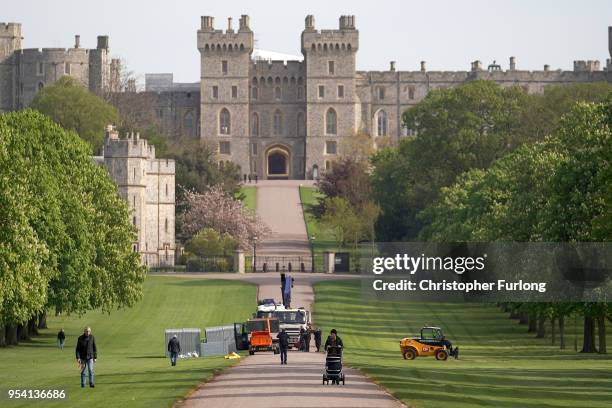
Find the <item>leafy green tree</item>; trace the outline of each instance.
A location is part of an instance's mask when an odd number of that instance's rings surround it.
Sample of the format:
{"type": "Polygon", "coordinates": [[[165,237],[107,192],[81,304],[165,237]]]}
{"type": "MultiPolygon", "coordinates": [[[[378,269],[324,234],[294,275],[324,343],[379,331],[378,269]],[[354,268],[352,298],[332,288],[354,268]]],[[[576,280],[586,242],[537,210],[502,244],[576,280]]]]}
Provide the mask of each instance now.
{"type": "Polygon", "coordinates": [[[75,133],[66,131],[39,112],[27,110],[0,116],[0,180],[4,185],[10,179],[10,187],[1,189],[2,210],[11,222],[0,223],[0,248],[7,249],[7,254],[20,254],[27,271],[20,266],[11,268],[10,256],[0,258],[1,288],[13,288],[8,295],[1,294],[0,324],[10,327],[21,326],[49,308],[65,313],[83,313],[94,308],[109,311],[114,307],[131,306],[141,297],[145,272],[138,255],[130,249],[135,236],[135,231],[129,220],[127,204],[118,196],[116,187],[104,168],[97,166],[91,159],[89,145],[75,133]],[[15,231],[20,231],[20,240],[15,241],[15,231]]]}
{"type": "Polygon", "coordinates": [[[74,79],[65,75],[53,84],[45,88],[35,96],[30,107],[46,114],[65,129],[74,131],[91,145],[94,152],[98,152],[103,144],[105,127],[109,124],[118,123],[119,117],[117,110],[97,96],[87,90],[84,86],[74,79]]]}
{"type": "Polygon", "coordinates": [[[227,256],[232,254],[237,247],[236,241],[227,233],[221,233],[211,228],[204,228],[188,241],[184,249],[189,253],[199,257],[222,256],[227,256]]]}

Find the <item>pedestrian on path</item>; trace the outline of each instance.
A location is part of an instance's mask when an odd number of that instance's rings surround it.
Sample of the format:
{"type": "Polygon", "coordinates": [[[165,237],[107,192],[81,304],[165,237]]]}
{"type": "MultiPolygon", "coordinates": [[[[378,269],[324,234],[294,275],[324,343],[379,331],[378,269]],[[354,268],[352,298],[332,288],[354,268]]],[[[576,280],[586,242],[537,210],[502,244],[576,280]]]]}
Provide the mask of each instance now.
{"type": "Polygon", "coordinates": [[[62,350],[63,350],[65,341],[65,333],[63,328],[57,333],[58,347],[62,350]]]}
{"type": "Polygon", "coordinates": [[[257,172],[255,175],[254,173],[255,184],[259,183],[258,182],[258,177],[257,172]]]}
{"type": "Polygon", "coordinates": [[[325,346],[325,351],[332,354],[341,354],[343,347],[343,342],[341,338],[337,334],[336,329],[332,329],[326,341],[325,346]]]}
{"type": "Polygon", "coordinates": [[[247,175],[245,174],[243,174],[243,183],[246,184],[247,179],[247,175]]]}
{"type": "Polygon", "coordinates": [[[176,333],[170,340],[167,347],[169,354],[170,352],[171,366],[176,366],[178,356],[181,350],[180,343],[178,340],[176,333]]]}
{"type": "Polygon", "coordinates": [[[308,324],[308,326],[306,330],[305,331],[305,350],[303,351],[309,352],[310,350],[310,344],[312,336],[312,328],[310,324],[308,324]]]}
{"type": "Polygon", "coordinates": [[[250,185],[252,178],[251,174],[250,173],[248,176],[248,182],[250,185]]]}
{"type": "Polygon", "coordinates": [[[91,327],[86,327],[83,334],[78,338],[76,346],[76,355],[77,363],[80,369],[81,377],[81,387],[85,388],[85,372],[87,368],[89,376],[89,384],[91,388],[94,388],[94,364],[97,359],[97,349],[94,336],[91,333],[91,327]]]}
{"type": "Polygon", "coordinates": [[[316,349],[317,352],[320,352],[321,342],[322,335],[321,330],[321,329],[317,327],[314,332],[314,337],[316,349]]]}
{"type": "Polygon", "coordinates": [[[283,328],[280,333],[276,334],[279,341],[280,356],[281,360],[281,365],[286,365],[287,363],[287,355],[289,344],[289,336],[286,332],[283,328]]]}

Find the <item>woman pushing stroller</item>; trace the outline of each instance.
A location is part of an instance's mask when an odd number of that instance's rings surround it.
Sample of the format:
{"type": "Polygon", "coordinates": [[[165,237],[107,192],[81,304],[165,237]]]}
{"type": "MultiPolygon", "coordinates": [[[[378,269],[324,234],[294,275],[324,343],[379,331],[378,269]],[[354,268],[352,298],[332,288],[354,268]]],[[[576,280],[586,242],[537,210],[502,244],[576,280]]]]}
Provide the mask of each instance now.
{"type": "Polygon", "coordinates": [[[332,329],[325,343],[324,348],[327,353],[331,353],[340,354],[343,348],[343,342],[341,338],[337,334],[336,329],[332,329]]]}

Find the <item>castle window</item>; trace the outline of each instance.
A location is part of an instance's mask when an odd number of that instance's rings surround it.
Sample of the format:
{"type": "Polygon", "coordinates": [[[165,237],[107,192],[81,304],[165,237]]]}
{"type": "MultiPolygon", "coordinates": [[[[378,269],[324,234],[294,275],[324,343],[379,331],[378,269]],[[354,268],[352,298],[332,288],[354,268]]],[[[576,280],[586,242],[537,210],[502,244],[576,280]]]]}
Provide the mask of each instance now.
{"type": "Polygon", "coordinates": [[[251,149],[252,155],[257,155],[258,153],[258,148],[256,147],[258,147],[257,143],[252,143],[251,145],[251,149]]]}
{"type": "Polygon", "coordinates": [[[377,113],[377,136],[386,136],[387,134],[388,122],[386,113],[383,109],[377,113]]]}
{"type": "Polygon", "coordinates": [[[231,154],[231,150],[230,143],[229,141],[223,141],[219,142],[219,153],[228,155],[231,154]]]}
{"type": "Polygon", "coordinates": [[[277,86],[276,88],[275,86],[275,98],[276,100],[280,100],[281,98],[281,88],[277,86]]]}
{"type": "Polygon", "coordinates": [[[234,99],[236,99],[238,95],[238,90],[237,86],[232,86],[231,92],[233,100],[234,99]]]}
{"type": "Polygon", "coordinates": [[[328,71],[329,75],[334,75],[335,73],[335,65],[334,61],[328,61],[328,71]]]}
{"type": "Polygon", "coordinates": [[[325,170],[328,171],[332,169],[332,166],[331,161],[327,160],[326,162],[325,160],[325,170]]]}
{"type": "Polygon", "coordinates": [[[281,112],[277,110],[274,114],[273,120],[274,128],[274,134],[277,135],[282,135],[283,131],[282,121],[283,121],[282,113],[281,112]]]}
{"type": "Polygon", "coordinates": [[[385,88],[383,87],[378,87],[377,90],[377,96],[379,100],[384,100],[385,96],[385,88]]]}
{"type": "Polygon", "coordinates": [[[326,149],[325,153],[330,155],[335,154],[333,155],[337,154],[337,145],[336,141],[327,141],[326,144],[325,149],[326,149]]]}
{"type": "Polygon", "coordinates": [[[169,192],[168,188],[168,185],[166,182],[165,189],[165,194],[167,197],[169,192]]]}
{"type": "Polygon", "coordinates": [[[318,88],[318,97],[320,98],[324,98],[325,96],[325,87],[323,85],[319,85],[318,88]]]}
{"type": "Polygon", "coordinates": [[[412,100],[415,98],[415,90],[414,86],[410,86],[408,89],[408,97],[411,101],[412,100]]]}
{"type": "Polygon", "coordinates": [[[223,74],[227,74],[228,72],[228,61],[224,60],[223,60],[221,64],[222,72],[223,74]]]}
{"type": "Polygon", "coordinates": [[[252,129],[252,133],[251,131],[252,136],[259,136],[259,117],[257,113],[253,113],[252,117],[252,121],[251,125],[252,129]]]}
{"type": "Polygon", "coordinates": [[[304,88],[301,86],[300,85],[297,89],[297,98],[298,100],[302,100],[304,97],[304,88]]]}
{"type": "Polygon", "coordinates": [[[133,225],[136,226],[137,222],[136,217],[135,215],[133,218],[133,225]]]}
{"type": "Polygon", "coordinates": [[[167,234],[168,231],[168,220],[166,217],[164,224],[164,229],[167,234]]]}
{"type": "Polygon", "coordinates": [[[337,132],[337,116],[336,112],[333,108],[329,108],[326,114],[326,134],[331,135],[335,135],[337,132]]]}
{"type": "Polygon", "coordinates": [[[133,206],[135,209],[136,203],[136,195],[134,195],[133,198],[133,206]]]}
{"type": "Polygon", "coordinates": [[[192,132],[194,125],[194,117],[192,112],[188,112],[184,115],[183,122],[183,127],[184,131],[190,135],[192,134],[192,132]]]}
{"type": "Polygon", "coordinates": [[[231,121],[230,112],[225,108],[223,108],[220,113],[219,118],[219,133],[223,135],[229,135],[231,131],[231,121]]]}
{"type": "Polygon", "coordinates": [[[212,98],[214,99],[218,99],[218,86],[213,86],[212,89],[212,98]]]}
{"type": "Polygon", "coordinates": [[[258,88],[256,87],[252,87],[252,91],[251,95],[253,100],[257,100],[258,98],[258,88]]]}
{"type": "Polygon", "coordinates": [[[337,90],[337,94],[338,98],[344,98],[344,86],[342,85],[338,85],[337,90]]]}
{"type": "Polygon", "coordinates": [[[297,119],[297,132],[298,136],[305,136],[305,128],[304,113],[302,112],[298,112],[297,119]]]}
{"type": "Polygon", "coordinates": [[[39,76],[43,76],[44,74],[44,63],[42,62],[38,62],[37,65],[37,75],[39,76]]]}
{"type": "Polygon", "coordinates": [[[137,179],[136,178],[136,168],[133,168],[133,180],[137,179]]]}
{"type": "Polygon", "coordinates": [[[65,73],[66,75],[70,75],[71,73],[71,64],[67,62],[65,64],[65,73]]]}

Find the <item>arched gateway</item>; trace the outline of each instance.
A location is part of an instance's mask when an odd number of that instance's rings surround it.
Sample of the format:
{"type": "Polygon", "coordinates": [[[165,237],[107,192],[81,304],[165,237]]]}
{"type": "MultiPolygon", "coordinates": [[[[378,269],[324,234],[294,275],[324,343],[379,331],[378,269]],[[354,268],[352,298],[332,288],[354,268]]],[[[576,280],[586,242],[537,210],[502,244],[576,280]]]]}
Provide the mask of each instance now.
{"type": "Polygon", "coordinates": [[[290,178],[291,158],[290,152],[287,147],[280,145],[274,145],[266,150],[266,175],[268,179],[286,179],[290,178]]]}

